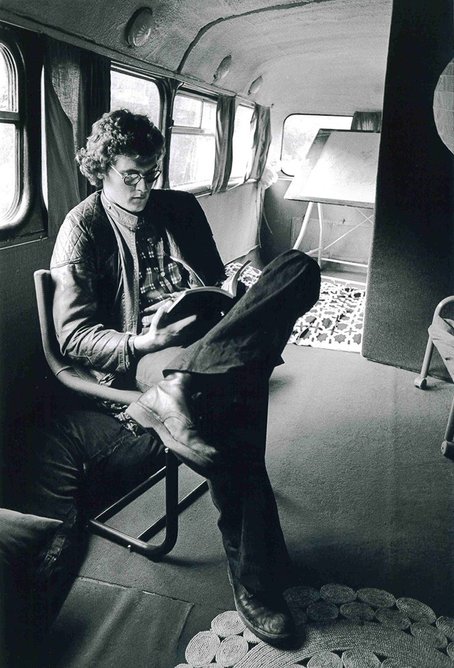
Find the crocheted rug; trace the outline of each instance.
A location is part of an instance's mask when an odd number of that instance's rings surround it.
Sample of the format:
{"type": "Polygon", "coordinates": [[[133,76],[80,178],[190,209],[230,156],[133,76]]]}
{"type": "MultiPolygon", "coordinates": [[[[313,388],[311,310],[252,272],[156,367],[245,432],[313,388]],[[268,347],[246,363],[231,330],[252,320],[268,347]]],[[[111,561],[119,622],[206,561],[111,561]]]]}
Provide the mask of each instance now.
{"type": "Polygon", "coordinates": [[[286,591],[285,596],[297,626],[297,641],[293,649],[278,649],[258,640],[244,625],[235,611],[227,611],[216,616],[211,623],[211,629],[202,631],[192,638],[186,647],[185,656],[187,663],[179,664],[175,668],[221,667],[226,668],[365,668],[454,668],[454,618],[436,615],[429,606],[413,598],[396,598],[390,593],[376,588],[353,589],[345,585],[327,584],[318,589],[306,586],[297,586],[286,591]]]}
{"type": "MultiPolygon", "coordinates": [[[[365,288],[349,285],[334,279],[322,280],[319,300],[312,309],[296,321],[289,342],[297,345],[340,350],[352,352],[360,352],[361,348],[365,303],[365,288]]],[[[242,273],[240,279],[248,288],[260,278],[261,271],[253,266],[247,266],[242,273]]],[[[225,268],[228,276],[242,265],[238,262],[232,262],[225,268]]]]}

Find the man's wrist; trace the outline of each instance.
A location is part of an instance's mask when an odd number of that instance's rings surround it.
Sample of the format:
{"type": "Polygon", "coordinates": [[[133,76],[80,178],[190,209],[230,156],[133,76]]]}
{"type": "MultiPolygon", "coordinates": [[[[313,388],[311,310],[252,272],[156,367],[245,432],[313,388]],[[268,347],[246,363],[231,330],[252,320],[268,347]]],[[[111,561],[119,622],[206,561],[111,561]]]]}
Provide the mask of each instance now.
{"type": "Polygon", "coordinates": [[[137,338],[137,336],[130,336],[128,340],[128,346],[129,352],[133,359],[135,360],[139,359],[140,355],[140,351],[136,348],[135,342],[137,338]]]}
{"type": "Polygon", "coordinates": [[[153,352],[161,348],[155,343],[151,343],[149,337],[143,337],[139,335],[131,335],[128,341],[128,346],[131,353],[132,357],[136,360],[140,359],[143,355],[153,352]]]}

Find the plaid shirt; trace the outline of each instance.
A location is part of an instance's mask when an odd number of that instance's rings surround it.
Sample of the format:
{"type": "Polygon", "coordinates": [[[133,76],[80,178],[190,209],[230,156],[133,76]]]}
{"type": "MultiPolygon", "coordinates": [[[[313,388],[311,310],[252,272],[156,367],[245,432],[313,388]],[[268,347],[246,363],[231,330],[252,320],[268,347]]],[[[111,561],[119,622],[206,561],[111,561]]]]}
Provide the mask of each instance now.
{"type": "Polygon", "coordinates": [[[140,221],[136,233],[136,245],[139,261],[140,318],[142,318],[144,309],[148,306],[165,299],[167,294],[184,290],[190,287],[190,277],[184,266],[170,257],[169,240],[165,237],[161,236],[149,222],[140,221]]]}

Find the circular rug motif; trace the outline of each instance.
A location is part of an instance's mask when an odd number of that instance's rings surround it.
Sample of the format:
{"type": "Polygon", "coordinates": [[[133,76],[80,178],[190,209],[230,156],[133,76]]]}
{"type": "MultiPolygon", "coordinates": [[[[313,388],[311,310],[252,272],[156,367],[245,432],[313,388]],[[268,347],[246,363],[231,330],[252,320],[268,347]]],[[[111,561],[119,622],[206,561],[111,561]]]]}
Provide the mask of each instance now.
{"type": "Polygon", "coordinates": [[[415,599],[406,597],[396,598],[388,592],[379,589],[365,588],[356,591],[344,585],[326,584],[318,590],[308,586],[297,586],[286,591],[285,596],[297,626],[297,639],[291,649],[275,648],[261,641],[246,628],[235,611],[225,611],[213,619],[210,630],[201,631],[188,643],[185,654],[186,662],[174,668],[410,668],[454,668],[454,618],[436,615],[429,606],[415,599]]]}

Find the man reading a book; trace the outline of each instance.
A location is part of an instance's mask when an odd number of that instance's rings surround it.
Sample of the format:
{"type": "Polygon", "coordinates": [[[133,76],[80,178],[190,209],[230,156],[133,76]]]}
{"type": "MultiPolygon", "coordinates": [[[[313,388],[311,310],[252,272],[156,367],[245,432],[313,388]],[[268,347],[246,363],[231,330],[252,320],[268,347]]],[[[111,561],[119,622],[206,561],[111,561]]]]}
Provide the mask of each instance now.
{"type": "Polygon", "coordinates": [[[81,171],[98,190],[69,212],[59,231],[50,266],[55,287],[54,322],[62,353],[99,382],[137,388],[143,393],[138,401],[126,407],[113,407],[98,420],[86,414],[79,427],[65,430],[65,452],[83,452],[84,460],[108,447],[111,454],[117,441],[130,450],[128,461],[146,473],[145,459],[156,455],[156,437],[182,461],[208,479],[213,500],[220,513],[219,520],[236,607],[245,624],[260,638],[270,643],[280,644],[292,635],[292,620],[282,595],[290,565],[264,460],[265,452],[268,381],[298,317],[318,300],[320,275],[316,262],[297,250],[287,251],[264,268],[260,278],[232,307],[221,319],[202,318],[195,313],[175,322],[166,317],[175,295],[203,281],[207,285],[219,284],[225,279],[224,268],[204,213],[193,194],[153,188],[160,174],[164,143],[162,135],[147,117],[120,110],[106,114],[93,125],[92,133],[76,157],[81,171]]]}

